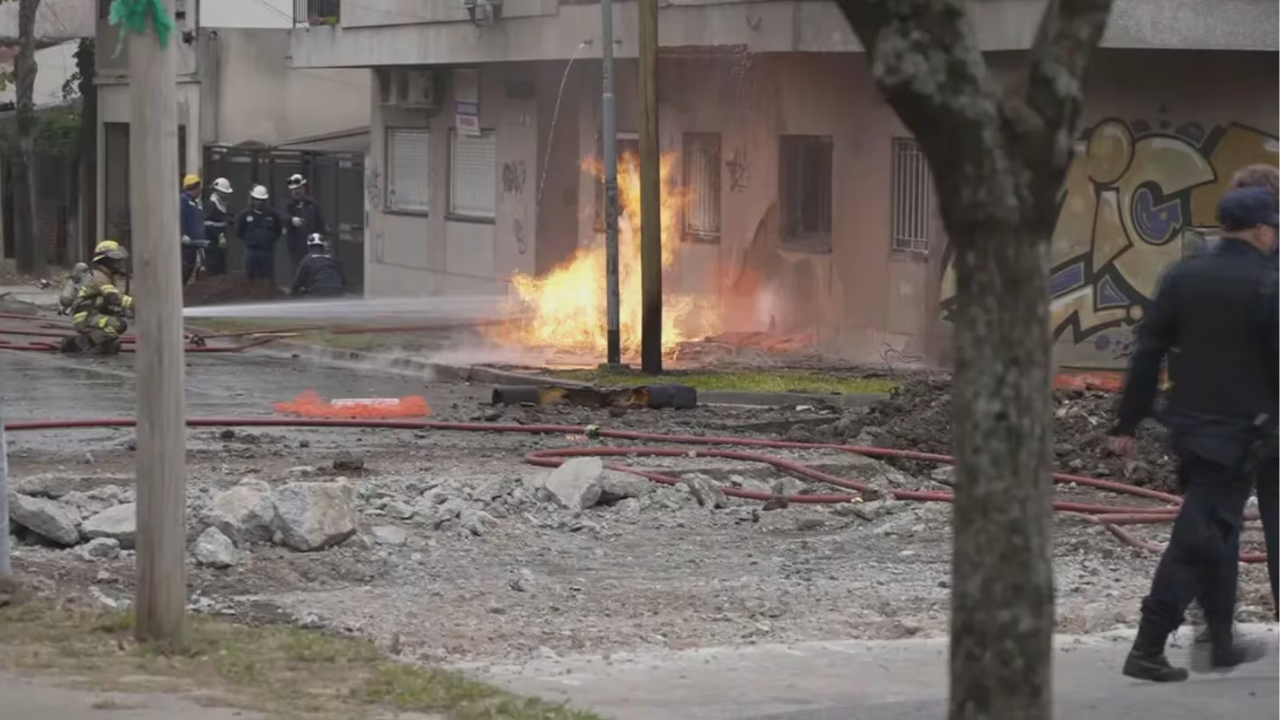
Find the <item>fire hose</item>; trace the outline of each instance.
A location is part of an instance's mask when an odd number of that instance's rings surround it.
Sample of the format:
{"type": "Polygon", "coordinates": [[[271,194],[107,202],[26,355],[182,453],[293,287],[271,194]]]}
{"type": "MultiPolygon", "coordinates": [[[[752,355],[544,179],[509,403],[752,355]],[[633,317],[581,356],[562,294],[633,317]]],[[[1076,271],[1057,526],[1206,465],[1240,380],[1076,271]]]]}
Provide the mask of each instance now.
{"type": "MultiPolygon", "coordinates": [[[[678,435],[566,425],[532,425],[386,419],[312,419],[257,417],[225,418],[188,418],[187,427],[335,427],[538,434],[573,434],[593,438],[708,446],[731,446],[782,449],[843,451],[869,457],[902,459],[940,464],[955,464],[952,456],[905,450],[822,443],[808,443],[740,437],[678,435]]],[[[853,502],[885,494],[897,500],[924,502],[953,502],[954,494],[945,491],[889,489],[883,491],[869,484],[829,474],[792,460],[740,450],[714,448],[694,450],[669,447],[596,446],[535,450],[525,456],[526,463],[543,467],[557,467],[570,457],[711,457],[766,464],[792,474],[852,492],[820,495],[797,494],[784,497],[788,502],[799,504],[833,504],[853,502]]],[[[1170,523],[1175,519],[1182,501],[1175,495],[1130,484],[1082,476],[1053,473],[1053,481],[1166,503],[1157,507],[1106,505],[1055,500],[1052,509],[1103,527],[1127,545],[1150,552],[1159,552],[1160,546],[1141,540],[1123,528],[1129,525],[1170,523]]],[[[84,428],[135,427],[136,421],[131,417],[89,419],[22,421],[6,423],[5,429],[12,432],[84,428]]],[[[640,476],[664,485],[677,485],[681,482],[677,477],[642,468],[606,463],[607,468],[640,476]]],[[[777,500],[773,494],[722,485],[721,490],[727,496],[759,501],[777,500]]],[[[1240,560],[1246,563],[1265,563],[1266,553],[1242,553],[1240,560]]],[[[1257,520],[1257,513],[1250,512],[1245,519],[1257,520]]]]}

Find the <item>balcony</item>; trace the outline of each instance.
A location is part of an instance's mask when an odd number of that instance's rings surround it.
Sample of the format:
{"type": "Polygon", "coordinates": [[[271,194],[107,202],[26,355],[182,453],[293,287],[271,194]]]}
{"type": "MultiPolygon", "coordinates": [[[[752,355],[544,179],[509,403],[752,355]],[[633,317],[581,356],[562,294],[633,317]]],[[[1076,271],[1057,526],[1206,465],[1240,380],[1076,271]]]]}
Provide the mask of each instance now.
{"type": "Polygon", "coordinates": [[[341,20],[341,0],[296,0],[295,9],[295,22],[299,25],[314,26],[331,26],[338,25],[341,20]]]}

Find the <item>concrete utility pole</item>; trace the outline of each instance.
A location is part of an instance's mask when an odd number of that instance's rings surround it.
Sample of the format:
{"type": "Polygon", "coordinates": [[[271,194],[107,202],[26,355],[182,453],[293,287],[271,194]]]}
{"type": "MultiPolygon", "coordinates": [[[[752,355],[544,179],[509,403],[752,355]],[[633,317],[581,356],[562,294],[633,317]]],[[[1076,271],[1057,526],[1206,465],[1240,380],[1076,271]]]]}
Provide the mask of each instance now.
{"type": "Polygon", "coordinates": [[[7,448],[3,420],[3,413],[0,411],[0,588],[12,575],[10,533],[10,511],[8,499],[7,448]]]}
{"type": "Polygon", "coordinates": [[[621,366],[618,226],[617,149],[616,108],[613,79],[613,25],[612,0],[601,0],[602,30],[602,140],[604,160],[605,206],[604,212],[606,247],[607,301],[607,365],[612,368],[621,366]]]}
{"type": "MultiPolygon", "coordinates": [[[[132,122],[130,130],[130,201],[137,282],[137,333],[136,376],[141,379],[137,388],[137,548],[136,633],[138,640],[180,649],[186,642],[186,585],[184,357],[178,204],[179,182],[175,59],[172,35],[162,38],[152,32],[132,32],[128,38],[132,122]]],[[[169,19],[174,15],[174,0],[159,0],[169,19]]]]}
{"type": "Polygon", "coordinates": [[[642,306],[641,329],[641,362],[642,372],[659,375],[662,371],[662,290],[660,184],[657,85],[658,15],[657,0],[639,0],[639,98],[640,116],[639,139],[640,150],[641,274],[642,306]]]}

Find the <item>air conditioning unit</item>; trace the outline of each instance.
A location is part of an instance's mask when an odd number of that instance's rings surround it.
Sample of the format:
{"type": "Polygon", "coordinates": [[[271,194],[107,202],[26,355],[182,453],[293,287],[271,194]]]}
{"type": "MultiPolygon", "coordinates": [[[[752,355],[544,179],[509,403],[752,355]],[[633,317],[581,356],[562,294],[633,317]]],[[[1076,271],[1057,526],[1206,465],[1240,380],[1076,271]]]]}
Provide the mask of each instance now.
{"type": "Polygon", "coordinates": [[[400,68],[389,68],[379,71],[379,85],[381,101],[384,106],[431,110],[437,110],[440,105],[436,72],[428,69],[400,68]]]}
{"type": "Polygon", "coordinates": [[[489,25],[501,19],[504,0],[462,0],[464,7],[467,11],[472,23],[478,26],[489,25]]]}

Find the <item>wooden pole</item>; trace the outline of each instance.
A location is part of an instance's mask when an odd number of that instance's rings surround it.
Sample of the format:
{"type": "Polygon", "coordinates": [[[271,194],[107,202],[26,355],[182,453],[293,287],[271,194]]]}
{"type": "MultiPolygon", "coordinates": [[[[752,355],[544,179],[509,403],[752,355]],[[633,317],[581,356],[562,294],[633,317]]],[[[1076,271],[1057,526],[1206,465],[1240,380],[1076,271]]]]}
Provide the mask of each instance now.
{"type": "Polygon", "coordinates": [[[640,156],[641,274],[642,308],[641,329],[641,368],[646,374],[662,373],[662,289],[660,185],[657,86],[658,13],[657,0],[639,0],[639,94],[640,120],[639,134],[640,156]]]}
{"type": "MultiPolygon", "coordinates": [[[[147,33],[130,33],[128,43],[132,120],[130,130],[130,202],[137,301],[137,497],[137,546],[136,635],[139,640],[177,649],[186,644],[185,414],[183,332],[180,255],[178,147],[174,35],[162,46],[149,24],[147,33]]],[[[174,0],[161,0],[170,18],[174,12],[174,0]]]]}

